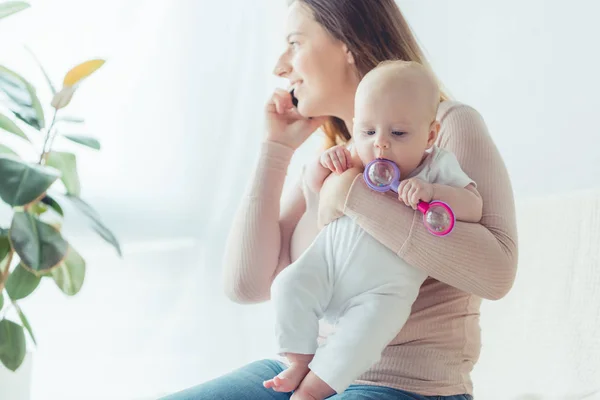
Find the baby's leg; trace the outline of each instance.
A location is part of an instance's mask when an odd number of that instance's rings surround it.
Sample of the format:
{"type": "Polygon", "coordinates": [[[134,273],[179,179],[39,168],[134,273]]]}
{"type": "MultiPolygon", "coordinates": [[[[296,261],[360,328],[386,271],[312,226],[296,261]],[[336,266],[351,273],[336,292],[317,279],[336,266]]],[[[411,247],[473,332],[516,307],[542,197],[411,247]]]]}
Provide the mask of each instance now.
{"type": "Polygon", "coordinates": [[[341,317],[336,325],[335,333],[328,337],[327,342],[319,348],[309,367],[320,378],[324,381],[338,393],[342,393],[350,384],[379,360],[384,349],[398,334],[410,315],[411,306],[414,301],[401,295],[370,293],[366,293],[355,300],[341,317]]]}
{"type": "Polygon", "coordinates": [[[275,279],[271,288],[271,295],[275,313],[276,336],[279,354],[285,355],[290,362],[290,367],[276,377],[264,383],[265,387],[272,388],[277,391],[289,392],[296,389],[309,370],[308,366],[318,346],[318,321],[322,317],[332,295],[332,285],[329,274],[330,257],[326,252],[326,244],[328,240],[328,231],[326,227],[297,261],[283,270],[275,279]]]}
{"type": "Polygon", "coordinates": [[[326,316],[339,316],[334,334],[328,337],[327,342],[320,347],[310,365],[311,370],[340,394],[357,378],[379,360],[384,349],[400,331],[410,314],[412,306],[426,277],[426,273],[408,264],[357,226],[346,221],[342,230],[336,231],[336,245],[332,251],[335,261],[335,291],[326,312],[326,316]]]}

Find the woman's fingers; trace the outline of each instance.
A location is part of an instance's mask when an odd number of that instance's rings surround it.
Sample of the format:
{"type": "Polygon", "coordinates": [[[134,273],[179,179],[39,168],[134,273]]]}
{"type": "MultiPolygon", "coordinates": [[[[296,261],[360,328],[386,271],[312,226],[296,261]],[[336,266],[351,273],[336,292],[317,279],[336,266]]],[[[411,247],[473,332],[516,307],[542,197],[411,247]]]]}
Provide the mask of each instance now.
{"type": "Polygon", "coordinates": [[[292,104],[291,94],[282,89],[276,89],[272,95],[270,100],[267,104],[267,111],[271,112],[275,112],[278,114],[282,114],[289,110],[289,109],[293,108],[293,102],[292,104]]]}
{"type": "Polygon", "coordinates": [[[293,108],[292,95],[287,91],[283,89],[279,88],[275,90],[275,95],[281,100],[281,104],[284,111],[288,110],[293,108]]]}

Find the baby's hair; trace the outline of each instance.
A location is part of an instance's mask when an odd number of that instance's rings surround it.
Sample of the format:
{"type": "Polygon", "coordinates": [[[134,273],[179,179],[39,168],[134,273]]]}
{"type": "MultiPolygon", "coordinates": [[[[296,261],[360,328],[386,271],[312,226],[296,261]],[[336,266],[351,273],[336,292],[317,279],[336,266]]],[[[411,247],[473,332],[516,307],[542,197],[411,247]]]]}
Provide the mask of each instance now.
{"type": "Polygon", "coordinates": [[[435,118],[439,104],[439,100],[441,93],[439,83],[432,71],[427,67],[415,61],[395,60],[386,60],[381,62],[373,69],[367,73],[363,79],[383,70],[389,70],[395,73],[399,77],[404,77],[407,72],[415,73],[422,78],[425,78],[429,84],[431,92],[430,95],[431,110],[435,118]]]}

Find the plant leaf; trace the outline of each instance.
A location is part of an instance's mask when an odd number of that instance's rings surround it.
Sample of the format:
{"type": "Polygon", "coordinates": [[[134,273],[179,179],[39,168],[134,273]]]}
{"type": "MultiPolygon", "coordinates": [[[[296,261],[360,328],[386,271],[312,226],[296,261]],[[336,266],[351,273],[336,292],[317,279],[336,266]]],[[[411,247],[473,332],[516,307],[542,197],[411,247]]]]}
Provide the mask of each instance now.
{"type": "Polygon", "coordinates": [[[45,69],[44,69],[42,64],[35,54],[28,46],[24,46],[25,48],[30,54],[34,60],[37,64],[45,78],[51,91],[53,95],[56,94],[57,91],[50,78],[45,69]]]}
{"type": "Polygon", "coordinates": [[[6,290],[11,299],[16,300],[22,299],[30,295],[39,285],[41,278],[24,268],[20,263],[10,274],[6,283],[6,290]]]}
{"type": "MultiPolygon", "coordinates": [[[[1,232],[0,233],[0,262],[2,262],[6,257],[11,249],[9,240],[8,235],[8,231],[3,231],[1,232]]],[[[4,272],[0,269],[0,273],[4,272]]]]}
{"type": "Polygon", "coordinates": [[[31,6],[23,1],[9,1],[7,2],[0,3],[0,20],[6,17],[28,8],[31,6]]]}
{"type": "MultiPolygon", "coordinates": [[[[6,265],[8,261],[7,256],[11,249],[10,242],[8,236],[8,231],[4,229],[0,228],[0,281],[2,280],[6,265]]],[[[2,294],[2,290],[0,290],[0,311],[2,308],[3,302],[3,298],[1,298],[2,294]]]]}
{"type": "Polygon", "coordinates": [[[76,156],[74,154],[66,152],[56,152],[52,151],[47,154],[46,165],[56,168],[62,173],[61,179],[65,186],[69,194],[79,196],[81,191],[79,178],[77,170],[76,156]]]}
{"type": "Polygon", "coordinates": [[[28,141],[30,141],[26,134],[9,118],[1,113],[0,114],[0,129],[2,129],[10,133],[12,133],[28,141]]]}
{"type": "Polygon", "coordinates": [[[63,108],[67,106],[71,101],[77,87],[71,86],[64,86],[61,90],[54,95],[51,102],[51,106],[58,110],[63,108]]]}
{"type": "Polygon", "coordinates": [[[14,157],[18,158],[18,154],[8,147],[4,145],[0,144],[0,155],[2,154],[6,154],[11,156],[14,157]]]}
{"type": "Polygon", "coordinates": [[[20,366],[25,358],[26,348],[25,335],[21,326],[7,319],[2,319],[0,322],[0,360],[10,371],[16,371],[20,366]]]}
{"type": "Polygon", "coordinates": [[[77,135],[61,135],[64,137],[74,142],[88,147],[96,150],[100,150],[101,146],[99,141],[93,137],[77,135]]]}
{"type": "Polygon", "coordinates": [[[122,253],[119,242],[115,236],[106,226],[102,221],[100,217],[94,209],[87,203],[79,197],[67,195],[64,197],[69,200],[77,209],[90,219],[93,228],[103,239],[114,247],[119,255],[122,257],[122,253]]]}
{"type": "Polygon", "coordinates": [[[34,273],[45,272],[59,265],[64,259],[68,251],[69,245],[54,227],[41,221],[33,215],[25,212],[15,212],[10,231],[10,240],[12,247],[21,259],[21,264],[27,269],[34,273]]]}
{"type": "Polygon", "coordinates": [[[82,118],[69,116],[61,116],[56,118],[56,121],[62,121],[66,122],[82,124],[86,121],[82,118]]]}
{"type": "Polygon", "coordinates": [[[4,305],[4,299],[3,294],[0,290],[0,309],[1,311],[4,305]]]}
{"type": "Polygon", "coordinates": [[[65,76],[63,82],[63,86],[73,86],[77,84],[89,76],[98,69],[106,62],[102,59],[94,59],[92,60],[86,61],[72,68],[65,76]]]}
{"type": "Polygon", "coordinates": [[[28,332],[32,340],[37,347],[37,343],[34,335],[33,334],[32,329],[30,325],[28,320],[24,314],[20,306],[15,303],[14,304],[22,324],[28,332]]]}
{"type": "Polygon", "coordinates": [[[35,200],[47,190],[60,176],[60,172],[53,168],[36,164],[27,163],[16,158],[6,155],[0,155],[0,198],[6,203],[13,207],[18,206],[23,206],[35,200]]]}
{"type": "Polygon", "coordinates": [[[43,198],[42,198],[41,202],[47,205],[60,215],[64,217],[64,213],[60,205],[52,198],[47,195],[43,198]]]}
{"type": "MultiPolygon", "coordinates": [[[[5,270],[6,264],[10,261],[7,257],[11,249],[10,243],[8,235],[10,231],[0,228],[0,280],[5,270]]],[[[1,295],[2,290],[0,290],[1,295]]],[[[0,309],[2,308],[0,305],[0,309]]]]}
{"type": "Polygon", "coordinates": [[[52,277],[57,285],[66,295],[73,296],[79,292],[83,284],[85,276],[86,266],[85,261],[77,251],[76,252],[71,246],[66,258],[59,267],[52,270],[52,277]]]}
{"type": "Polygon", "coordinates": [[[0,66],[0,92],[4,92],[12,102],[14,104],[9,104],[9,108],[13,111],[16,117],[38,130],[44,128],[45,124],[45,120],[42,107],[36,93],[36,89],[26,80],[21,76],[15,72],[3,66],[0,66]]]}

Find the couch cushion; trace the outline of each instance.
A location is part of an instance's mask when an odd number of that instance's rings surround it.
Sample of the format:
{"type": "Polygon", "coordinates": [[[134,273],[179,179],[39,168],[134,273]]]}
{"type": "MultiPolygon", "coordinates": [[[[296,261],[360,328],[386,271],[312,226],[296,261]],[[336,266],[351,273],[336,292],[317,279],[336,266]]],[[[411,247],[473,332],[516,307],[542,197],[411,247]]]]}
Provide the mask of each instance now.
{"type": "Polygon", "coordinates": [[[481,308],[482,353],[473,375],[476,398],[487,400],[532,399],[600,399],[600,191],[586,191],[541,198],[528,199],[517,203],[519,242],[519,265],[515,286],[506,297],[496,302],[484,301],[481,308]]]}

